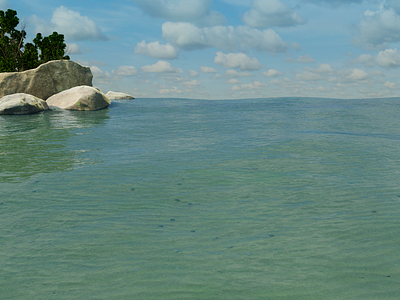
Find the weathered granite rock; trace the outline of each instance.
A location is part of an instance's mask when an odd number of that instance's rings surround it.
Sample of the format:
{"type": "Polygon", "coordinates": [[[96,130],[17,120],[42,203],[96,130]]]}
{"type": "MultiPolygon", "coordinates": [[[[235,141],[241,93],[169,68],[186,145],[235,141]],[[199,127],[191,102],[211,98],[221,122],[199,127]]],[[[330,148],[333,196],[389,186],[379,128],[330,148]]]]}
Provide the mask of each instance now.
{"type": "Polygon", "coordinates": [[[77,86],[85,85],[92,86],[92,82],[93,76],[89,67],[85,67],[75,62],[66,60],[58,60],[54,61],[50,61],[41,65],[35,69],[19,72],[0,73],[0,97],[7,95],[18,93],[24,93],[32,95],[44,100],[61,91],[77,86]]]}
{"type": "Polygon", "coordinates": [[[135,99],[134,97],[128,94],[124,93],[110,91],[108,92],[107,92],[106,96],[110,99],[135,99]]]}
{"type": "Polygon", "coordinates": [[[50,106],[54,106],[65,109],[72,110],[97,110],[105,108],[109,106],[111,102],[107,96],[96,88],[89,86],[79,86],[72,88],[54,95],[47,99],[47,104],[50,106]]]}
{"type": "Polygon", "coordinates": [[[23,93],[14,94],[5,96],[0,99],[0,114],[16,114],[20,115],[25,114],[30,114],[48,110],[49,108],[45,101],[34,96],[23,93]]]}

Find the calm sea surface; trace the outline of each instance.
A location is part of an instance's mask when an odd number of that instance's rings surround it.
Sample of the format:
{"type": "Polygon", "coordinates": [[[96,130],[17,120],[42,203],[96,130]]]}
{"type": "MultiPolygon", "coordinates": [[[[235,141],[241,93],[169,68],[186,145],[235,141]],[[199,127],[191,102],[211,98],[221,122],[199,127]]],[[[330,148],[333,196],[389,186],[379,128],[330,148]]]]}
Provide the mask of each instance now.
{"type": "Polygon", "coordinates": [[[316,299],[399,299],[400,291],[400,99],[346,100],[293,98],[216,101],[173,99],[139,99],[131,101],[114,101],[109,109],[94,112],[54,111],[28,116],[0,116],[0,299],[247,299],[316,299]]]}

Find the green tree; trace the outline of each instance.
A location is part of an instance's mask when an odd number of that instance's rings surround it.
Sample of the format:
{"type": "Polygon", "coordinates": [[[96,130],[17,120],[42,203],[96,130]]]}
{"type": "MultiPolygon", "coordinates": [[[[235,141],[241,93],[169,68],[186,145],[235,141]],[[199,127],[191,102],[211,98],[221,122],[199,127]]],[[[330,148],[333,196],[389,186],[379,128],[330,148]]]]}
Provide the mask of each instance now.
{"type": "Polygon", "coordinates": [[[65,56],[67,47],[64,41],[64,35],[53,32],[49,37],[43,37],[41,33],[38,33],[32,43],[23,44],[26,37],[26,31],[16,29],[19,23],[16,10],[9,9],[5,12],[0,10],[0,72],[11,72],[22,71],[35,68],[41,64],[51,60],[65,59],[69,59],[69,56],[65,56]]]}

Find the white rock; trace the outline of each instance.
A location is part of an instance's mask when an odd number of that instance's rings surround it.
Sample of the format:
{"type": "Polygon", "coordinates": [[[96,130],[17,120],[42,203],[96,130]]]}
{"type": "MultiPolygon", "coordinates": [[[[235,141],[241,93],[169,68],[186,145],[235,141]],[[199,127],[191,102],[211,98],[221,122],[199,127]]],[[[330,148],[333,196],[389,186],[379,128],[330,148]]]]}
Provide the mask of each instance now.
{"type": "Polygon", "coordinates": [[[31,95],[23,93],[18,93],[14,94],[5,96],[0,99],[0,114],[19,114],[17,115],[26,114],[30,114],[48,110],[49,108],[45,100],[43,100],[31,95]]]}
{"type": "Polygon", "coordinates": [[[97,110],[105,108],[109,106],[111,102],[107,96],[96,88],[89,86],[78,86],[67,90],[54,95],[47,99],[47,104],[50,106],[54,106],[65,109],[72,110],[97,110]]]}
{"type": "Polygon", "coordinates": [[[7,95],[18,93],[24,93],[32,95],[44,100],[61,91],[77,86],[85,85],[92,86],[92,80],[93,76],[89,67],[85,67],[75,62],[66,60],[57,60],[45,63],[34,69],[21,72],[12,72],[0,73],[0,97],[7,95]]]}
{"type": "Polygon", "coordinates": [[[135,99],[134,97],[128,94],[124,93],[110,91],[108,92],[107,92],[106,96],[110,99],[135,99]]]}

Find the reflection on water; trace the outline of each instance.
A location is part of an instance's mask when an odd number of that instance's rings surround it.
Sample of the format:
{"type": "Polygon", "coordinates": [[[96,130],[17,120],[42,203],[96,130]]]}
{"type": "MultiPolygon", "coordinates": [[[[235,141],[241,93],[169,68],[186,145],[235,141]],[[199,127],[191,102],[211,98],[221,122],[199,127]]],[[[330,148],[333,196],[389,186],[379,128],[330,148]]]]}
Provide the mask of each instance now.
{"type": "Polygon", "coordinates": [[[77,130],[95,127],[104,126],[108,117],[109,110],[104,110],[85,112],[77,111],[59,110],[47,111],[42,113],[22,116],[14,115],[8,115],[0,116],[0,182],[5,181],[13,182],[22,180],[30,177],[35,174],[64,171],[72,168],[79,163],[79,151],[68,146],[68,142],[71,136],[78,134],[77,130]]]}

